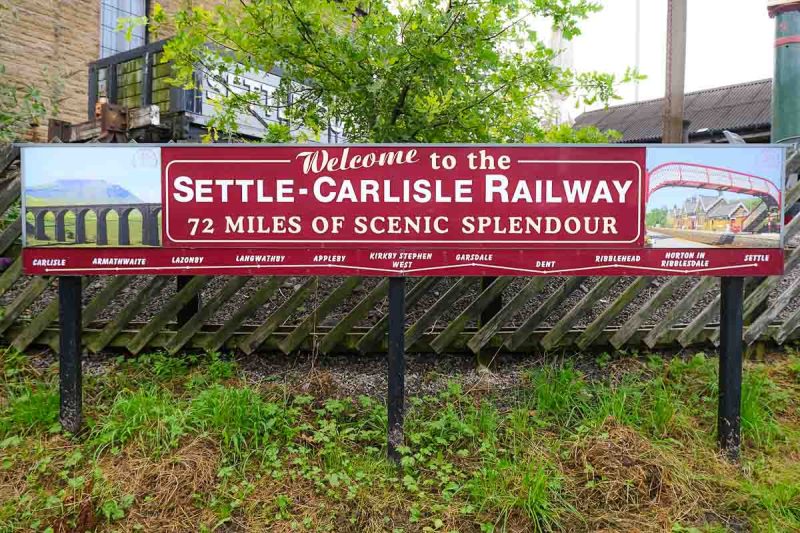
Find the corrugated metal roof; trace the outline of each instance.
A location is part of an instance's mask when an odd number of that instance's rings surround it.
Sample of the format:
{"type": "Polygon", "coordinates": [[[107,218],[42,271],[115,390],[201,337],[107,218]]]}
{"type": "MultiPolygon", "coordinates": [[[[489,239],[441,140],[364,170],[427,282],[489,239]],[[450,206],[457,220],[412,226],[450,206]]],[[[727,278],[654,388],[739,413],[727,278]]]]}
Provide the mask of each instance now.
{"type": "MultiPolygon", "coordinates": [[[[735,132],[750,130],[769,129],[771,124],[771,106],[772,84],[770,79],[762,80],[687,93],[684,102],[684,116],[690,123],[690,136],[706,129],[710,133],[728,130],[735,132]]],[[[623,134],[622,142],[654,142],[660,140],[663,127],[663,99],[656,99],[636,103],[610,107],[581,114],[575,121],[576,126],[594,125],[602,130],[614,129],[623,134]]]]}

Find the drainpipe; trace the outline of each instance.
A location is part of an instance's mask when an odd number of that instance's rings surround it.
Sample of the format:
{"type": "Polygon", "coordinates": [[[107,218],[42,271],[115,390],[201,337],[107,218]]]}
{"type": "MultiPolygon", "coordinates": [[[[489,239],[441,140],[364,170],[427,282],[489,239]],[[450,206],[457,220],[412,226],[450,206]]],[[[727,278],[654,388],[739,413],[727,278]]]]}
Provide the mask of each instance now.
{"type": "Polygon", "coordinates": [[[800,141],[800,98],[797,94],[797,89],[800,85],[800,0],[770,0],[768,4],[768,13],[776,20],[775,61],[773,85],[771,138],[774,143],[795,142],[800,141]]]}
{"type": "MultiPolygon", "coordinates": [[[[800,0],[768,0],[768,14],[776,21],[775,60],[773,83],[771,140],[775,143],[800,143],[800,98],[797,94],[797,88],[800,84],[800,0]]],[[[786,211],[786,222],[799,214],[800,205],[796,204],[786,211]]],[[[793,185],[798,177],[794,174],[787,177],[786,187],[793,185]]]]}

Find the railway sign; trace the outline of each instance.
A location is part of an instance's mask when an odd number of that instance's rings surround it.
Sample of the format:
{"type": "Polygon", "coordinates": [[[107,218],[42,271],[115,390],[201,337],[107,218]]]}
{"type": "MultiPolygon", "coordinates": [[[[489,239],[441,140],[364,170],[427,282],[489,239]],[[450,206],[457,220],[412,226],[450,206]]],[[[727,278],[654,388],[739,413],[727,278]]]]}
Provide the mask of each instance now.
{"type": "Polygon", "coordinates": [[[705,275],[722,276],[773,275],[782,273],[783,148],[778,146],[478,145],[89,145],[73,146],[35,145],[23,147],[24,268],[27,273],[46,275],[151,274],[322,275],[420,276],[425,275],[705,275]]]}

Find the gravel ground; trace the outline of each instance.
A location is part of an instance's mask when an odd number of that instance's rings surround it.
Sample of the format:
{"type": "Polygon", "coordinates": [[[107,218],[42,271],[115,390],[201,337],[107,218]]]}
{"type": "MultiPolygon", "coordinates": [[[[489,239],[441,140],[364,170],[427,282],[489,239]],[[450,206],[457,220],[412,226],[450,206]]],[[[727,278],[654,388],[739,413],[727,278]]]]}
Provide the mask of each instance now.
{"type": "MultiPolygon", "coordinates": [[[[617,380],[630,371],[646,371],[645,361],[629,357],[612,361],[601,368],[590,353],[571,353],[558,357],[535,357],[523,355],[500,355],[492,361],[492,371],[477,370],[474,357],[459,355],[407,354],[405,382],[407,396],[425,396],[442,392],[453,383],[461,384],[462,390],[495,393],[517,389],[528,381],[526,376],[534,369],[567,360],[589,380],[606,379],[617,380]]],[[[330,356],[320,357],[306,352],[290,356],[276,355],[254,355],[235,358],[244,378],[255,385],[285,385],[291,389],[322,397],[337,397],[365,395],[385,399],[387,387],[387,362],[385,356],[330,356]]],[[[84,355],[84,376],[101,375],[114,370],[116,352],[84,355]]],[[[30,354],[33,366],[43,371],[57,364],[57,359],[51,351],[41,351],[30,354]]],[[[665,358],[689,356],[694,351],[680,352],[662,352],[665,358]]]]}

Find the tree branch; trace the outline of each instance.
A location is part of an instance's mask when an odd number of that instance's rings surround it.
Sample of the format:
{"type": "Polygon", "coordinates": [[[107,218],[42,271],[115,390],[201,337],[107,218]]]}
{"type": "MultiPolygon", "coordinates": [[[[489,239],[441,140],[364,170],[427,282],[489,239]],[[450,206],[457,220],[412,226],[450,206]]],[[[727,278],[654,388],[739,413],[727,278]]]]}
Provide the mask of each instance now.
{"type": "Polygon", "coordinates": [[[401,114],[410,88],[410,82],[407,82],[402,89],[398,99],[393,109],[390,121],[390,123],[393,127],[396,124],[397,120],[401,114]]]}

